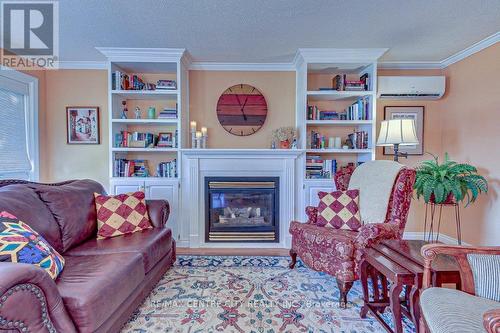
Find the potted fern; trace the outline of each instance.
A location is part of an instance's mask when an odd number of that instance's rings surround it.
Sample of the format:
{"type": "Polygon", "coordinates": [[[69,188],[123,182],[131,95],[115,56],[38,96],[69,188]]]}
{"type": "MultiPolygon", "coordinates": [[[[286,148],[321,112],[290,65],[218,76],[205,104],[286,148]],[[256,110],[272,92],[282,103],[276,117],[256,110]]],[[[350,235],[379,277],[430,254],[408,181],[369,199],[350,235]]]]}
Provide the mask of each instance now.
{"type": "Polygon", "coordinates": [[[475,167],[465,163],[458,163],[449,159],[448,153],[445,153],[445,158],[443,163],[439,163],[438,157],[433,155],[434,159],[422,162],[416,169],[416,181],[414,187],[418,198],[423,196],[425,203],[448,204],[458,203],[467,199],[466,206],[475,201],[480,193],[487,193],[488,189],[488,185],[486,179],[477,173],[477,169],[475,167]]]}

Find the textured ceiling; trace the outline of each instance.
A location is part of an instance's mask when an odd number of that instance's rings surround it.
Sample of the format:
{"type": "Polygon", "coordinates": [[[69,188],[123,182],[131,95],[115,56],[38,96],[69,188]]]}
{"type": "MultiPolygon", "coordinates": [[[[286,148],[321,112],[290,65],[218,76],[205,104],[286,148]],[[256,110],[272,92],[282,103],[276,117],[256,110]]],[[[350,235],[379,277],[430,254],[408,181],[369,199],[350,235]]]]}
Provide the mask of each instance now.
{"type": "Polygon", "coordinates": [[[290,62],[298,48],[317,47],[352,48],[370,47],[391,49],[383,56],[383,61],[439,61],[471,45],[500,30],[500,0],[310,0],[140,0],[60,0],[60,54],[62,60],[71,61],[103,60],[103,56],[95,50],[95,46],[108,47],[160,47],[187,48],[195,61],[236,62],[290,62]]]}

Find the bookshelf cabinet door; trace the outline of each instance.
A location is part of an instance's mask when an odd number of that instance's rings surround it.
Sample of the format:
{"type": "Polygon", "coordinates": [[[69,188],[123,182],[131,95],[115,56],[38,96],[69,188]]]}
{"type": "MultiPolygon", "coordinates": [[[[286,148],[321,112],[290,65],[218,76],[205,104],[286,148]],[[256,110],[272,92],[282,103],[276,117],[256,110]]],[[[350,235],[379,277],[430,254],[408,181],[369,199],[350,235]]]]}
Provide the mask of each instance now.
{"type": "Polygon", "coordinates": [[[334,185],[328,186],[311,185],[306,187],[307,205],[305,206],[312,206],[317,207],[319,203],[318,192],[322,191],[327,192],[335,191],[335,187],[334,185]]]}
{"type": "Polygon", "coordinates": [[[145,193],[147,199],[156,200],[167,200],[169,204],[170,208],[170,214],[168,220],[168,226],[172,229],[173,235],[177,241],[178,237],[177,217],[178,209],[178,184],[165,184],[160,181],[146,181],[145,186],[145,193]]]}
{"type": "Polygon", "coordinates": [[[144,181],[142,180],[139,181],[135,180],[129,180],[125,181],[115,181],[117,182],[112,181],[111,184],[111,191],[114,195],[127,193],[139,191],[144,191],[144,181]]]}

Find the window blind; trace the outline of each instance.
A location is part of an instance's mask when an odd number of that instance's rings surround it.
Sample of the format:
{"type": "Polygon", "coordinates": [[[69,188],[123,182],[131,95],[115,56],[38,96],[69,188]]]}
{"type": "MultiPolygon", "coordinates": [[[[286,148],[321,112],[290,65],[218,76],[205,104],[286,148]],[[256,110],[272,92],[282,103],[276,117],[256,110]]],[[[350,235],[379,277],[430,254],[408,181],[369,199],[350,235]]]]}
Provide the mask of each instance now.
{"type": "Polygon", "coordinates": [[[32,168],[29,158],[27,146],[25,95],[21,93],[20,89],[14,85],[12,89],[5,89],[7,86],[0,81],[0,178],[29,178],[29,174],[32,168]]]}

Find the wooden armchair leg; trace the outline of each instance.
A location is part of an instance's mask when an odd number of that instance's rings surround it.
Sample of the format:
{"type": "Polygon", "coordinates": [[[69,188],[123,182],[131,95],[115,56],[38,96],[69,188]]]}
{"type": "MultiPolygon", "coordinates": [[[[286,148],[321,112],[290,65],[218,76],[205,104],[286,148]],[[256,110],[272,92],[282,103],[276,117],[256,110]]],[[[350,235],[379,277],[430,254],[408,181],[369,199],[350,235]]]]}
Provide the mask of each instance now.
{"type": "Polygon", "coordinates": [[[297,253],[292,249],[290,249],[289,254],[291,258],[291,263],[289,264],[289,268],[292,269],[295,267],[297,257],[297,253]]]}
{"type": "Polygon", "coordinates": [[[347,282],[337,279],[337,284],[340,291],[339,304],[340,308],[346,309],[347,307],[347,295],[351,288],[353,284],[353,282],[347,282]]]}

